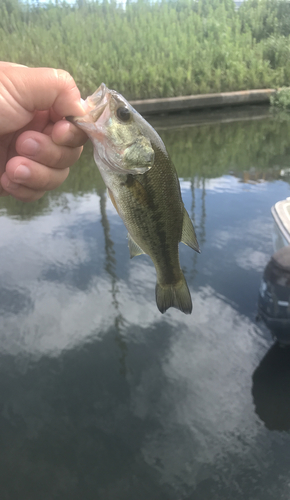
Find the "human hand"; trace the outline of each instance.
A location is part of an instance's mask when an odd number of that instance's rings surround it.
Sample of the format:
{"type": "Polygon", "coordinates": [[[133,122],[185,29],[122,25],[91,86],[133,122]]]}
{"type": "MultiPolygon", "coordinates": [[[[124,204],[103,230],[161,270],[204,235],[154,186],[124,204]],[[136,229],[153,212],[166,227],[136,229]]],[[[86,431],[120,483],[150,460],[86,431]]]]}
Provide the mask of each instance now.
{"type": "Polygon", "coordinates": [[[69,172],[69,167],[77,161],[82,151],[82,145],[87,141],[87,136],[73,124],[62,118],[69,115],[83,116],[85,113],[80,101],[80,93],[72,77],[66,71],[49,68],[30,68],[0,61],[0,196],[10,195],[22,201],[31,201],[39,199],[46,191],[58,187],[66,178],[69,172]]]}

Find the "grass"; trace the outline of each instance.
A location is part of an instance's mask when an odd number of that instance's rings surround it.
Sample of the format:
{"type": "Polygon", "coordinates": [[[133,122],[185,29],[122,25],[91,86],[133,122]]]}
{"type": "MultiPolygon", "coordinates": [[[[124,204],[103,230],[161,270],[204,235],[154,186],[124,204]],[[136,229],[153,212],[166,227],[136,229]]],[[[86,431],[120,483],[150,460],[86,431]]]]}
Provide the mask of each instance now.
{"type": "Polygon", "coordinates": [[[162,1],[139,0],[132,2],[128,0],[125,6],[105,0],[101,2],[80,0],[74,6],[63,2],[34,5],[13,0],[0,0],[0,56],[2,60],[12,61],[31,66],[49,66],[64,68],[73,75],[84,97],[93,92],[102,81],[125,95],[128,99],[172,96],[290,85],[290,3],[284,0],[247,0],[237,12],[232,0],[174,0],[162,1]]]}

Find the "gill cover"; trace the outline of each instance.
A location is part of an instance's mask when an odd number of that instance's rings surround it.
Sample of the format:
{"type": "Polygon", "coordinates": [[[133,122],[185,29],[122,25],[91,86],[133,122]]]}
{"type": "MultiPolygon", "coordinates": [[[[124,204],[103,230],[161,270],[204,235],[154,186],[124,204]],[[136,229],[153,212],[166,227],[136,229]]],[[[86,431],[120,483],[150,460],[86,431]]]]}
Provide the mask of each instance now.
{"type": "Polygon", "coordinates": [[[88,97],[85,102],[85,109],[87,109],[87,114],[83,117],[76,117],[71,120],[78,126],[85,131],[93,143],[94,147],[94,157],[97,164],[114,172],[119,173],[143,174],[149,170],[154,164],[154,152],[149,138],[144,135],[144,131],[138,124],[137,116],[139,116],[132,106],[119,94],[116,91],[108,89],[103,82],[95,93],[88,97]]]}

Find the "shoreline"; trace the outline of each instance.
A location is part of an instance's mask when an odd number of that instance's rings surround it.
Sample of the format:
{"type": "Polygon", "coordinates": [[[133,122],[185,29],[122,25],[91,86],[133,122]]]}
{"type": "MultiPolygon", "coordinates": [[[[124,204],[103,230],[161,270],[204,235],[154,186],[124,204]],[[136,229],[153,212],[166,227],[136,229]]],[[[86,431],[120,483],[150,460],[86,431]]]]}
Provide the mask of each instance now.
{"type": "Polygon", "coordinates": [[[159,114],[144,115],[147,121],[158,131],[172,129],[176,129],[192,127],[197,127],[216,124],[223,124],[235,122],[264,120],[272,116],[269,104],[265,104],[258,104],[235,106],[231,106],[220,108],[209,108],[193,110],[159,114]]]}
{"type": "Polygon", "coordinates": [[[183,111],[188,110],[199,110],[213,108],[222,108],[231,106],[235,106],[257,104],[270,104],[270,97],[276,93],[276,89],[258,89],[256,90],[251,90],[230,92],[210,94],[204,94],[174,97],[130,101],[130,103],[140,114],[149,115],[183,111]]]}

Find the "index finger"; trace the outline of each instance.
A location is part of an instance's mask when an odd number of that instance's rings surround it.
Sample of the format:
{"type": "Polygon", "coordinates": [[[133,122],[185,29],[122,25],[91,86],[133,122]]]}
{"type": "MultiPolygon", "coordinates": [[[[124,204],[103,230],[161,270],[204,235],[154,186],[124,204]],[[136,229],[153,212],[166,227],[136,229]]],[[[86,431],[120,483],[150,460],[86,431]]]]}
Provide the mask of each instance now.
{"type": "Polygon", "coordinates": [[[63,70],[48,68],[31,68],[7,65],[5,64],[0,72],[0,83],[5,92],[14,103],[13,109],[17,112],[17,108],[21,108],[27,112],[27,116],[32,117],[35,110],[46,110],[52,108],[59,116],[63,117],[68,115],[83,116],[85,112],[80,100],[81,96],[73,78],[69,73],[63,70]]]}

